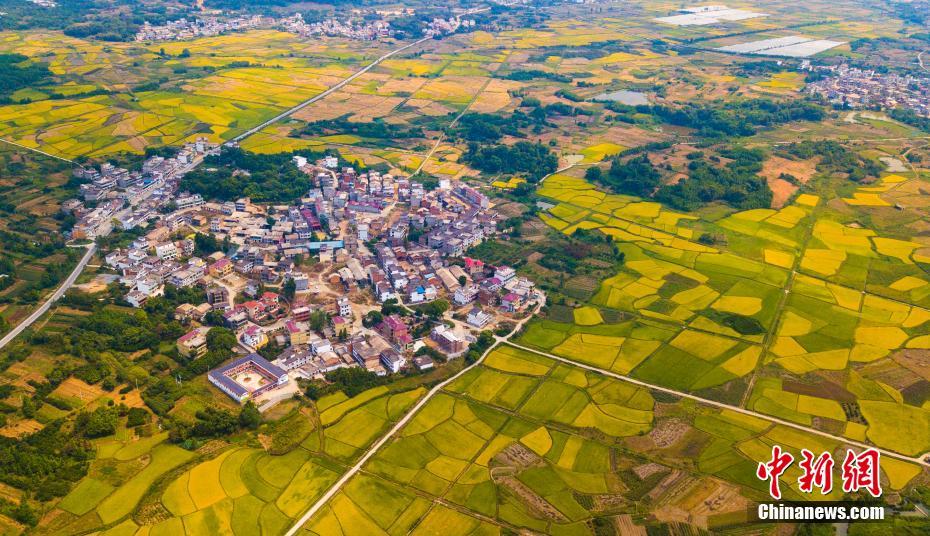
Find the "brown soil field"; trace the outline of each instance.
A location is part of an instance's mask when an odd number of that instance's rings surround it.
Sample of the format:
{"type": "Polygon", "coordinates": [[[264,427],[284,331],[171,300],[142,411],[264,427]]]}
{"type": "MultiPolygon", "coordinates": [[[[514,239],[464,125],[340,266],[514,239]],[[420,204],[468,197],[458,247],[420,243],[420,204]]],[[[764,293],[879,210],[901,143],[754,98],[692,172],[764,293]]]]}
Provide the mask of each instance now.
{"type": "Polygon", "coordinates": [[[631,516],[626,514],[615,517],[615,524],[619,532],[617,533],[627,536],[647,536],[647,532],[644,526],[635,524],[631,516]]]}
{"type": "Polygon", "coordinates": [[[33,433],[42,429],[43,425],[37,421],[32,419],[28,419],[12,423],[0,429],[0,435],[13,438],[17,438],[27,434],[33,433]]]}
{"type": "Polygon", "coordinates": [[[857,397],[838,384],[828,381],[821,382],[816,384],[808,384],[787,380],[783,382],[783,390],[787,392],[836,400],[842,402],[855,402],[857,397]]]}
{"type": "Polygon", "coordinates": [[[83,401],[85,405],[104,395],[105,392],[98,386],[94,385],[90,385],[79,379],[73,377],[69,377],[58,386],[52,393],[61,397],[77,399],[83,401]]]}
{"type": "Polygon", "coordinates": [[[802,183],[807,183],[816,172],[817,159],[807,160],[792,160],[777,156],[772,156],[763,163],[763,168],[759,175],[765,178],[774,194],[771,208],[780,208],[797,192],[798,186],[778,177],[783,173],[792,175],[802,183]]]}

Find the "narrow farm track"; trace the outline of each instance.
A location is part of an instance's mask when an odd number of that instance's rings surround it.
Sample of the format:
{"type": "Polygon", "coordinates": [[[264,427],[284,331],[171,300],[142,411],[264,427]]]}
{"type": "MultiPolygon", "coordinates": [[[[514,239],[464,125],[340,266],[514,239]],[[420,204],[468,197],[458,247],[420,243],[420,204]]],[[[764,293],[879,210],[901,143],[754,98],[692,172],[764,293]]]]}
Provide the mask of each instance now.
{"type": "Polygon", "coordinates": [[[80,166],[77,162],[60,156],[54,155],[36,148],[26,146],[15,142],[0,138],[0,142],[15,146],[22,149],[30,151],[52,158],[73,164],[73,165],[80,166]]]}
{"type": "Polygon", "coordinates": [[[509,343],[511,346],[554,360],[655,391],[674,396],[691,400],[720,409],[724,409],[747,415],[830,439],[843,444],[864,448],[873,448],[877,450],[884,456],[921,465],[925,467],[930,467],[930,462],[923,459],[926,454],[916,457],[912,457],[862,442],[839,436],[775,417],[740,407],[701,397],[685,392],[645,382],[631,377],[606,370],[528,347],[513,343],[509,343]]]}
{"type": "Polygon", "coordinates": [[[285,534],[285,536],[293,536],[357,473],[362,469],[363,465],[403,427],[438,393],[447,385],[451,383],[475,367],[481,364],[490,353],[502,344],[508,343],[510,338],[521,331],[526,322],[535,317],[541,307],[546,303],[543,299],[535,310],[525,318],[519,322],[509,334],[503,337],[495,336],[495,341],[474,363],[465,367],[456,374],[435,386],[389,430],[365,452],[365,454],[304,513],[285,534]]]}
{"type": "Polygon", "coordinates": [[[338,91],[355,79],[364,74],[385,60],[393,56],[409,49],[432,39],[433,38],[425,37],[384,54],[355,73],[319,94],[291,108],[269,120],[240,134],[231,140],[226,144],[238,143],[269,126],[278,122],[290,116],[300,110],[338,91]]]}
{"type": "MultiPolygon", "coordinates": [[[[477,100],[491,82],[492,78],[489,78],[474,95],[465,108],[458,114],[454,118],[449,124],[447,128],[452,129],[458,122],[468,111],[477,100]]],[[[412,176],[418,175],[440,146],[445,139],[445,131],[442,131],[438,137],[435,143],[416,169],[411,175],[412,176]]]]}

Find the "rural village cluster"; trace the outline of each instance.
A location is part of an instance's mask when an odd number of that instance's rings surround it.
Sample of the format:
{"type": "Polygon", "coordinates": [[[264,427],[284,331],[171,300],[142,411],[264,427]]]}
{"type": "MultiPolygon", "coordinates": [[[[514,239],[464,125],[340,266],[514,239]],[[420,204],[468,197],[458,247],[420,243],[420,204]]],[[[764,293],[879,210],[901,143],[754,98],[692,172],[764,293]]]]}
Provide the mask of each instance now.
{"type": "Polygon", "coordinates": [[[71,236],[79,240],[108,235],[114,228],[131,229],[154,220],[153,229],[133,241],[129,247],[108,252],[104,261],[128,290],[125,301],[141,308],[149,297],[164,295],[165,284],[180,288],[199,286],[206,290],[207,303],[179,305],[173,316],[191,327],[177,342],[177,349],[184,357],[195,358],[207,353],[207,314],[221,313],[224,325],[235,331],[244,356],[209,372],[209,381],[237,401],[277,402],[299,391],[292,378],[322,378],[325,373],[343,367],[362,367],[381,376],[408,368],[432,369],[436,352],[449,359],[461,356],[479,332],[519,318],[542,299],[541,291],[507,265],[492,267],[463,254],[497,232],[499,219],[486,195],[459,181],[443,180],[430,192],[421,183],[373,171],[359,173],[330,156],[313,162],[296,155],[292,163],[307,175],[308,193],[295,205],[261,206],[245,198],[223,203],[206,201],[199,195],[177,190],[182,176],[220,148],[200,138],[171,158],[151,157],[135,172],[106,164],[99,169],[77,168],[74,174],[87,182],[80,187],[83,200],[71,199],[62,208],[79,218],[71,236]],[[439,300],[449,309],[441,320],[411,315],[377,313],[377,323],[363,322],[370,311],[380,311],[383,304],[399,304],[400,310],[439,300]],[[209,234],[231,247],[202,258],[194,255],[196,233],[209,234]],[[255,352],[269,343],[283,349],[271,363],[255,352]],[[310,317],[323,312],[327,321],[313,330],[310,317]],[[286,285],[293,287],[293,298],[285,299],[281,289],[286,285]],[[301,266],[309,257],[317,261],[311,270],[301,266]],[[433,350],[412,355],[425,345],[433,350]]]}

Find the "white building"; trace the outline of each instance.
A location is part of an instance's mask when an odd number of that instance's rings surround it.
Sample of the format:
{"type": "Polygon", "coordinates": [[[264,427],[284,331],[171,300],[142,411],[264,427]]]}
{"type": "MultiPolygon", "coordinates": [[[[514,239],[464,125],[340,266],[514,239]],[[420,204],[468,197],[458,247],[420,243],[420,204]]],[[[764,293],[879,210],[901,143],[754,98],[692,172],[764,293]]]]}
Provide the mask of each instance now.
{"type": "Polygon", "coordinates": [[[352,314],[351,304],[347,297],[341,297],[337,299],[337,304],[339,311],[339,316],[346,318],[351,318],[352,314]]]}
{"type": "Polygon", "coordinates": [[[177,258],[179,253],[177,248],[174,243],[169,242],[157,245],[156,244],[155,251],[159,259],[164,260],[173,260],[177,258]]]}
{"type": "Polygon", "coordinates": [[[488,324],[492,318],[491,315],[485,312],[478,307],[474,307],[469,313],[467,317],[467,323],[477,328],[481,328],[488,324]]]}

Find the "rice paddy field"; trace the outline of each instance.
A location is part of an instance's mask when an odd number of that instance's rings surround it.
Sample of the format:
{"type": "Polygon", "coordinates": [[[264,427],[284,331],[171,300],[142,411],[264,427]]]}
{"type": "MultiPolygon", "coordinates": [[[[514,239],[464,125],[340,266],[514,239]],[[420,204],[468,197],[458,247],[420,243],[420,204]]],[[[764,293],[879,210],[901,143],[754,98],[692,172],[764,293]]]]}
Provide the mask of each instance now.
{"type": "MultiPolygon", "coordinates": [[[[51,521],[42,527],[51,533],[68,533],[95,528],[121,534],[282,534],[346,469],[391,423],[404,414],[426,391],[421,387],[405,391],[379,387],[348,398],[341,391],[318,400],[316,410],[292,409],[257,442],[211,442],[192,452],[169,442],[167,432],[141,437],[124,428],[114,437],[95,441],[97,455],[88,474],[51,512],[51,521]]],[[[80,387],[62,385],[63,395],[80,387]]]]}
{"type": "MultiPolygon", "coordinates": [[[[655,398],[648,390],[510,346],[502,346],[433,398],[303,527],[304,533],[317,534],[499,534],[523,530],[552,534],[594,534],[593,519],[632,516],[648,511],[654,515],[653,527],[686,516],[691,524],[707,529],[745,524],[745,507],[766,494],[766,485],[753,477],[756,460],[765,458],[775,443],[796,454],[800,448],[837,452],[842,444],[740,413],[655,398]]],[[[900,489],[920,474],[919,466],[892,460],[882,478],[890,490],[900,489]]],[[[781,478],[783,494],[793,500],[817,499],[796,490],[799,472],[790,470],[781,478]]],[[[813,413],[835,415],[838,408],[808,396],[798,405],[813,413]]],[[[841,494],[835,491],[821,500],[837,499],[841,494]]]]}
{"type": "MultiPolygon", "coordinates": [[[[585,180],[562,174],[551,176],[537,192],[556,204],[539,216],[553,230],[570,235],[575,229],[595,229],[612,238],[626,258],[618,274],[602,281],[589,305],[574,309],[574,323],[545,320],[530,325],[520,341],[573,360],[674,389],[696,392],[832,432],[854,434],[880,445],[912,454],[930,450],[930,440],[916,438],[905,448],[899,432],[901,419],[882,417],[882,411],[899,411],[920,419],[926,402],[924,356],[930,342],[930,284],[927,277],[929,243],[921,233],[923,210],[902,208],[898,200],[926,185],[925,179],[912,174],[885,174],[872,186],[859,186],[849,198],[826,187],[800,194],[782,208],[731,212],[726,215],[676,213],[656,203],[601,192],[585,180]],[[604,311],[621,310],[629,319],[613,324],[598,322],[604,311]],[[882,385],[867,396],[859,384],[882,385]],[[855,199],[875,199],[883,202],[855,203],[855,199]],[[695,240],[703,235],[715,237],[713,241],[695,240]],[[812,397],[818,391],[832,396],[812,397]],[[822,391],[823,384],[837,387],[822,391]]],[[[835,184],[822,176],[823,185],[835,184]]]]}
{"type": "MultiPolygon", "coordinates": [[[[539,98],[544,104],[559,101],[557,90],[570,90],[586,100],[606,91],[663,87],[663,97],[676,100],[721,98],[729,95],[792,94],[803,84],[793,72],[758,77],[732,76],[728,69],[735,60],[725,53],[697,60],[654,48],[650,43],[658,35],[674,41],[702,40],[701,48],[733,46],[732,30],[759,32],[759,40],[777,38],[780,26],[802,24],[806,38],[852,40],[863,35],[888,36],[900,29],[893,21],[877,22],[866,9],[851,7],[843,18],[827,16],[816,5],[800,11],[790,2],[767,3],[765,11],[771,16],[711,26],[672,26],[652,20],[678,8],[673,4],[614,5],[597,14],[561,6],[539,27],[456,35],[386,61],[317,105],[300,111],[289,129],[260,133],[243,146],[261,152],[327,146],[369,164],[386,163],[399,171],[419,168],[420,162],[413,164],[346,147],[357,143],[375,150],[406,149],[423,159],[431,142],[460,111],[494,113],[515,111],[523,97],[539,98]],[[424,138],[359,140],[354,143],[290,135],[302,123],[343,117],[354,122],[381,120],[394,125],[425,128],[424,138]],[[508,79],[508,73],[525,70],[552,73],[583,81],[583,86],[543,79],[508,79]],[[572,53],[572,49],[588,49],[606,45],[604,53],[572,53]]],[[[180,144],[200,134],[222,142],[327,89],[397,44],[392,42],[356,42],[332,38],[303,40],[291,34],[269,29],[176,42],[147,44],[99,42],[68,37],[52,31],[0,33],[0,52],[19,53],[47,62],[55,82],[24,90],[15,97],[32,101],[0,107],[1,137],[62,156],[103,158],[122,153],[142,153],[146,148],[180,144]]],[[[556,128],[534,136],[544,143],[555,141],[562,156],[578,155],[591,164],[636,144],[640,136],[661,137],[658,132],[638,132],[633,139],[594,122],[579,125],[573,118],[556,118],[556,128]]],[[[441,152],[427,161],[424,169],[435,176],[457,177],[475,173],[441,152]]],[[[580,101],[579,107],[600,111],[602,106],[580,101]]],[[[822,54],[850,53],[841,46],[822,54]]]]}
{"type": "Polygon", "coordinates": [[[215,141],[224,141],[317,94],[351,74],[359,66],[383,53],[375,44],[365,46],[338,40],[327,42],[303,42],[284,32],[262,30],[245,33],[154,45],[119,43],[105,45],[51,33],[9,33],[0,35],[0,51],[42,57],[61,85],[36,90],[57,93],[61,98],[42,98],[40,94],[31,95],[32,102],[0,106],[0,137],[61,156],[101,158],[121,153],[141,153],[148,147],[178,145],[201,134],[215,141]],[[96,91],[106,94],[87,95],[96,91]]]}

